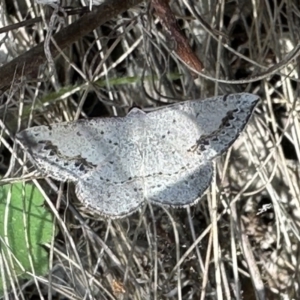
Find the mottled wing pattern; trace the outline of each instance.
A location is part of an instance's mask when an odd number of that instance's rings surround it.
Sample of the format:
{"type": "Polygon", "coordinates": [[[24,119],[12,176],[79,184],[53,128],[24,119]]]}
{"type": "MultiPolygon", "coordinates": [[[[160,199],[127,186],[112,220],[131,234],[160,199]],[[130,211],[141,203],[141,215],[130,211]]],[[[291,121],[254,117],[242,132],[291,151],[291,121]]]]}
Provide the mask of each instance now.
{"type": "Polygon", "coordinates": [[[156,131],[162,142],[162,149],[166,143],[171,145],[175,143],[181,144],[180,150],[184,153],[192,151],[199,155],[201,160],[210,160],[220,155],[230,147],[243,130],[252,114],[255,107],[259,100],[259,97],[253,94],[241,93],[215,97],[202,100],[191,100],[171,105],[157,111],[147,114],[151,121],[152,126],[157,128],[156,131]],[[157,122],[161,119],[170,124],[169,128],[162,123],[157,122]]]}
{"type": "Polygon", "coordinates": [[[216,97],[204,100],[192,100],[170,105],[147,114],[135,108],[125,118],[102,118],[34,127],[23,131],[16,136],[27,150],[39,169],[47,175],[62,181],[71,180],[76,183],[76,192],[80,200],[87,205],[92,207],[104,215],[114,218],[125,216],[137,210],[144,201],[149,201],[156,204],[177,207],[183,207],[195,203],[210,185],[213,175],[213,166],[211,160],[228,149],[236,139],[247,123],[259,99],[254,95],[244,93],[216,97]]]}
{"type": "MultiPolygon", "coordinates": [[[[104,177],[110,177],[115,169],[114,161],[121,161],[126,157],[127,164],[119,164],[118,172],[114,172],[113,176],[117,177],[116,181],[124,181],[129,176],[133,176],[134,169],[138,169],[142,160],[139,152],[136,148],[136,141],[135,143],[136,132],[129,131],[134,127],[127,127],[126,118],[97,118],[99,119],[81,120],[74,122],[68,122],[44,126],[39,126],[27,129],[17,134],[17,137],[25,147],[37,165],[40,170],[49,176],[61,181],[70,180],[76,181],[84,175],[98,167],[102,167],[106,174],[104,177]],[[109,172],[110,164],[113,170],[109,172]]],[[[138,124],[136,124],[136,130],[138,131],[138,124]]]]}
{"type": "Polygon", "coordinates": [[[195,204],[201,197],[203,195],[210,185],[213,177],[213,162],[207,161],[188,169],[184,169],[177,173],[171,174],[162,174],[145,178],[145,198],[149,201],[155,204],[176,207],[184,207],[195,204]]]}
{"type": "Polygon", "coordinates": [[[88,206],[92,207],[105,216],[112,218],[118,218],[123,217],[132,213],[138,209],[142,205],[145,200],[143,178],[134,178],[123,182],[113,183],[109,181],[104,181],[102,177],[103,171],[99,169],[91,172],[81,178],[76,185],[76,193],[79,199],[88,206]]]}

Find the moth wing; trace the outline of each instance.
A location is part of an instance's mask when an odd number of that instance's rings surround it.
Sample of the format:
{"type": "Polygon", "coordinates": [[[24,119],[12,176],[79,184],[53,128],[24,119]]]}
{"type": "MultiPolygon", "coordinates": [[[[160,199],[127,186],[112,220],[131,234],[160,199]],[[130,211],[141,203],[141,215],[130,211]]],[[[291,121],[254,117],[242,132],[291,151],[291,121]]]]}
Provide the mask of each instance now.
{"type": "Polygon", "coordinates": [[[186,207],[195,204],[203,195],[210,185],[212,181],[214,171],[212,162],[208,161],[187,170],[183,170],[179,173],[170,175],[159,175],[156,177],[150,177],[146,178],[146,185],[145,194],[147,199],[152,203],[160,205],[175,207],[186,207]]]}
{"type": "Polygon", "coordinates": [[[99,118],[89,120],[81,120],[74,122],[67,122],[45,126],[38,126],[27,129],[17,134],[17,137],[24,146],[39,169],[49,176],[62,181],[69,179],[75,181],[87,173],[98,167],[106,166],[119,159],[122,165],[122,158],[126,164],[123,163],[123,170],[120,174],[119,181],[124,181],[127,177],[134,176],[132,173],[134,166],[141,162],[140,154],[134,151],[136,135],[132,130],[133,126],[126,126],[127,118],[99,118]],[[132,166],[128,169],[128,165],[132,166]]]}
{"type": "MultiPolygon", "coordinates": [[[[174,154],[179,164],[185,165],[195,161],[194,155],[198,156],[198,161],[210,160],[226,151],[235,141],[248,122],[259,99],[256,95],[244,93],[209,98],[204,100],[192,100],[174,104],[147,114],[148,117],[149,131],[153,133],[154,139],[162,141],[153,145],[157,148],[155,152],[159,153],[161,157],[167,157],[174,154]]],[[[161,167],[159,172],[166,170],[166,165],[158,163],[157,165],[161,167]]]]}
{"type": "Polygon", "coordinates": [[[81,178],[76,185],[76,192],[78,199],[86,205],[95,209],[101,214],[106,217],[115,218],[120,218],[129,215],[137,210],[144,202],[144,197],[143,178],[133,178],[122,183],[118,182],[118,183],[105,180],[102,176],[104,170],[95,170],[81,178]]]}

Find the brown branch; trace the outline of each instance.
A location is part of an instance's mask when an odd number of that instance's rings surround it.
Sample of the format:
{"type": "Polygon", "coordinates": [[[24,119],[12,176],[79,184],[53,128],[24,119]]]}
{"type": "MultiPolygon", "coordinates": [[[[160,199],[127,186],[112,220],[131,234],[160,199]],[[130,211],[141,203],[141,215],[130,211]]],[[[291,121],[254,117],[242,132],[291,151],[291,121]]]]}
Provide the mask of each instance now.
{"type": "MultiPolygon", "coordinates": [[[[175,17],[168,4],[168,0],[152,0],[152,3],[155,10],[162,23],[166,29],[174,39],[176,43],[174,52],[189,66],[199,72],[203,69],[203,65],[198,58],[191,48],[186,37],[182,33],[178,25],[175,17]]],[[[194,77],[198,75],[193,72],[191,73],[194,77]]]]}
{"type": "MultiPolygon", "coordinates": [[[[96,28],[132,7],[143,1],[141,0],[110,0],[105,3],[97,7],[93,7],[93,10],[79,19],[53,36],[59,48],[62,50],[78,40],[96,28]]],[[[0,94],[10,87],[13,81],[19,80],[23,75],[27,78],[36,76],[39,66],[44,63],[46,60],[44,52],[44,43],[41,43],[14,59],[0,68],[0,94]]],[[[54,57],[59,54],[59,50],[51,43],[50,47],[51,53],[54,57]]]]}
{"type": "MultiPolygon", "coordinates": [[[[42,21],[42,17],[34,17],[36,18],[31,18],[20,22],[3,27],[0,28],[0,34],[2,33],[6,33],[12,30],[16,30],[22,27],[28,27],[36,24],[42,21]]],[[[85,13],[91,12],[90,11],[88,7],[83,7],[73,8],[63,7],[63,9],[66,15],[68,16],[85,13]]],[[[54,10],[51,7],[52,11],[54,10]]]]}

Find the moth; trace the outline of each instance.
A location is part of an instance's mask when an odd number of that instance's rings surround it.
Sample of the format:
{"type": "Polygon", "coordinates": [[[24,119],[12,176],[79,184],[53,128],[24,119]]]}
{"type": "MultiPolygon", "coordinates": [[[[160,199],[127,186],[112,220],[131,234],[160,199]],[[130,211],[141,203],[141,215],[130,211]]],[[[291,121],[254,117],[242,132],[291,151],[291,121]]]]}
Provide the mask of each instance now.
{"type": "Polygon", "coordinates": [[[118,218],[126,216],[137,210],[144,202],[173,207],[184,207],[195,204],[205,192],[211,183],[214,171],[212,161],[226,151],[238,137],[248,122],[259,100],[258,96],[246,93],[241,93],[215,97],[203,100],[191,100],[169,105],[147,113],[137,108],[133,108],[125,117],[118,117],[100,118],[33,127],[18,133],[16,137],[28,153],[31,160],[42,173],[60,181],[73,181],[76,186],[76,195],[80,201],[107,217],[118,218]]]}

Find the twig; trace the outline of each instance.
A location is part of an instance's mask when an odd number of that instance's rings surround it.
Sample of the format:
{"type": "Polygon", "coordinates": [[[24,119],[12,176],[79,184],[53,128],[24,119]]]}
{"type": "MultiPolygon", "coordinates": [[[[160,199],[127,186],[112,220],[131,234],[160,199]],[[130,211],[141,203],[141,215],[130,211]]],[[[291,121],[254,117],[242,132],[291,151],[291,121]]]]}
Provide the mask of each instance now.
{"type": "MultiPolygon", "coordinates": [[[[176,43],[174,52],[181,58],[181,60],[194,70],[200,72],[203,68],[202,64],[196,55],[191,48],[186,37],[181,32],[174,15],[168,4],[168,0],[152,0],[152,3],[155,10],[162,23],[166,29],[174,39],[176,43]]],[[[191,71],[194,77],[199,77],[196,73],[191,71]]]]}
{"type": "MultiPolygon", "coordinates": [[[[0,28],[0,34],[2,33],[6,33],[12,30],[16,30],[22,27],[26,27],[31,26],[42,21],[42,17],[35,17],[37,18],[33,18],[13,24],[3,27],[0,28]]],[[[71,8],[73,9],[67,8],[63,8],[67,16],[75,15],[77,14],[86,13],[90,11],[87,7],[81,7],[79,8],[71,8]]]]}

